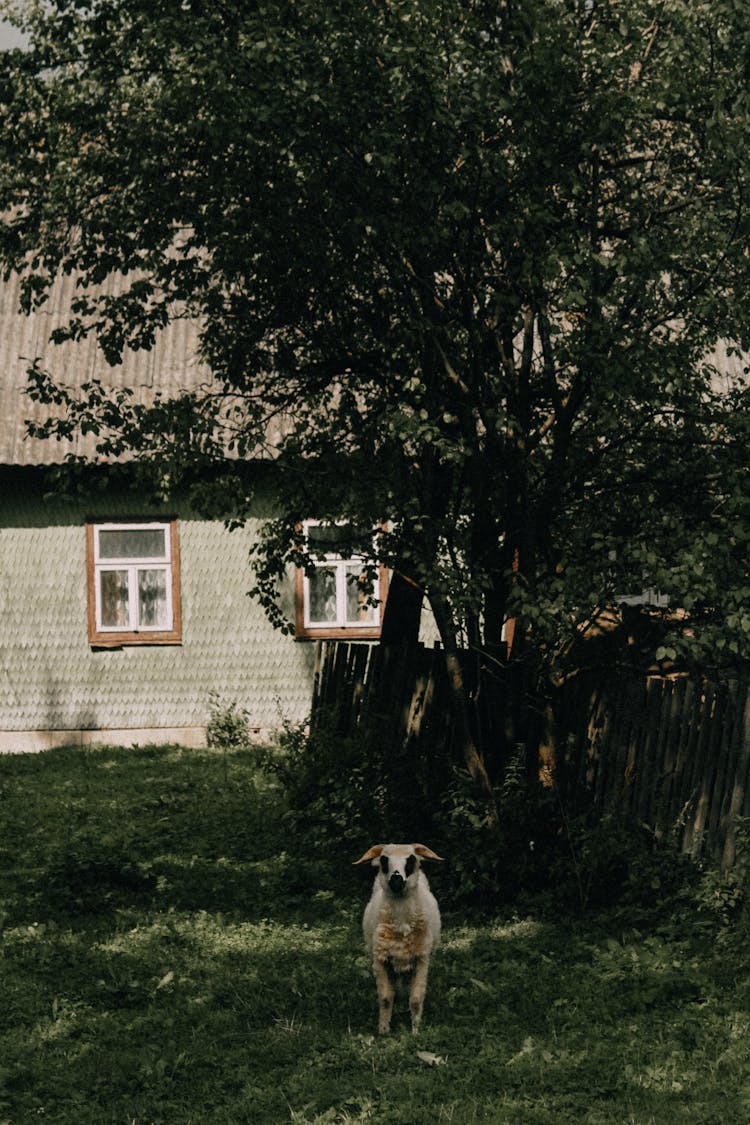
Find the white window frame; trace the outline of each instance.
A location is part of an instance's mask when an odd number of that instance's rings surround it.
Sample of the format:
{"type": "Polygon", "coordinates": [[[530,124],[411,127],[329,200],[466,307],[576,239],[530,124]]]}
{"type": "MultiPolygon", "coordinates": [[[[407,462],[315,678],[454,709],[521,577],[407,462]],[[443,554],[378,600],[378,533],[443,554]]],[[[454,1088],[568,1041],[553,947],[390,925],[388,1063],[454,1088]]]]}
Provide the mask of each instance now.
{"type": "Polygon", "coordinates": [[[171,539],[169,523],[147,523],[117,524],[99,524],[94,526],[94,562],[95,576],[96,626],[98,632],[156,632],[171,631],[174,621],[171,585],[171,539]],[[162,556],[129,556],[125,557],[109,556],[102,560],[100,550],[100,537],[102,532],[116,532],[121,531],[162,531],[164,535],[165,551],[162,556]],[[139,624],[140,611],[138,574],[144,570],[159,571],[166,575],[165,585],[167,600],[166,622],[151,626],[139,624]],[[128,599],[129,621],[123,624],[104,625],[102,621],[101,592],[100,575],[108,573],[128,572],[128,599]]]}

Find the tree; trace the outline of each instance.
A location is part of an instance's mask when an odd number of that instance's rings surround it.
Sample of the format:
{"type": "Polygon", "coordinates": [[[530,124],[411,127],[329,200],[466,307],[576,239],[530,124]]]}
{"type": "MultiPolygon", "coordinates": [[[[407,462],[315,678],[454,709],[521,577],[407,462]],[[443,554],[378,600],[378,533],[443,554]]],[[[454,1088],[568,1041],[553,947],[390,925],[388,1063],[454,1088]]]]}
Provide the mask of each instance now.
{"type": "MultiPolygon", "coordinates": [[[[32,385],[68,412],[48,429],[84,425],[98,431],[103,453],[130,447],[174,479],[192,475],[211,506],[206,470],[229,450],[242,461],[267,442],[272,420],[281,486],[279,518],[269,523],[257,567],[256,592],[273,616],[276,577],[300,548],[298,521],[308,514],[390,530],[377,536],[377,551],[395,570],[408,605],[427,597],[441,633],[470,768],[483,774],[458,658],[459,647],[502,662],[502,627],[515,617],[514,665],[524,676],[562,652],[578,626],[622,588],[652,584],[713,618],[744,654],[750,637],[738,608],[749,582],[746,564],[747,465],[735,434],[748,423],[744,401],[716,395],[708,355],[718,339],[748,348],[748,48],[742,6],[733,0],[468,0],[413,0],[254,2],[106,0],[53,0],[24,19],[33,49],[4,55],[0,88],[4,125],[0,152],[1,257],[24,277],[27,307],[39,303],[56,271],[77,271],[81,295],[67,336],[95,333],[109,361],[118,363],[124,346],[149,347],[158,328],[176,315],[201,318],[203,350],[217,381],[209,393],[143,412],[94,385],[76,402],[37,368],[32,385]],[[107,297],[100,285],[113,271],[124,276],[124,292],[107,297]]],[[[242,518],[245,488],[234,488],[228,516],[242,518]]]]}

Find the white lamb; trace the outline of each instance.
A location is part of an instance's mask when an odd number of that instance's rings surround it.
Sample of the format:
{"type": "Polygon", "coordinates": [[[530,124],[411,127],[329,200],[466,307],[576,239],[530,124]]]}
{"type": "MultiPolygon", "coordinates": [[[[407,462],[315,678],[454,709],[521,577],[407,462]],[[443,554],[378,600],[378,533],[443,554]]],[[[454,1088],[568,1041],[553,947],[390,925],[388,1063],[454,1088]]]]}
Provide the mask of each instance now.
{"type": "Polygon", "coordinates": [[[378,869],[370,899],[363,916],[363,930],[367,951],[371,955],[379,1003],[379,1034],[387,1034],[390,1028],[396,984],[404,983],[408,986],[412,1033],[418,1032],[422,1016],[430,958],[440,939],[441,922],[438,904],[420,867],[421,859],[442,860],[439,856],[422,844],[389,844],[372,846],[356,863],[369,862],[378,869]]]}

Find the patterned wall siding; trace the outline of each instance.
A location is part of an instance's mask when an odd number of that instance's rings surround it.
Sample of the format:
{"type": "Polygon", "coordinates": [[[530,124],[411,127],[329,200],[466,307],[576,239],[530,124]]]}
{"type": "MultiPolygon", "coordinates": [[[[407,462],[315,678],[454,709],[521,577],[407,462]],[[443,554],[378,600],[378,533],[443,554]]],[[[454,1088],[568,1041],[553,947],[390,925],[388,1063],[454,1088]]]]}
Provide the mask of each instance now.
{"type": "Polygon", "coordinates": [[[313,652],[310,644],[298,643],[270,628],[261,609],[245,593],[253,582],[246,557],[254,528],[228,533],[221,524],[184,518],[180,520],[182,579],[183,642],[182,647],[136,647],[93,652],[87,642],[84,512],[71,508],[54,522],[44,518],[44,503],[38,497],[32,511],[24,505],[24,522],[42,526],[19,526],[19,497],[3,489],[0,508],[0,730],[90,729],[203,726],[207,719],[211,690],[246,707],[255,728],[279,728],[282,716],[294,722],[303,719],[310,707],[313,652]]]}

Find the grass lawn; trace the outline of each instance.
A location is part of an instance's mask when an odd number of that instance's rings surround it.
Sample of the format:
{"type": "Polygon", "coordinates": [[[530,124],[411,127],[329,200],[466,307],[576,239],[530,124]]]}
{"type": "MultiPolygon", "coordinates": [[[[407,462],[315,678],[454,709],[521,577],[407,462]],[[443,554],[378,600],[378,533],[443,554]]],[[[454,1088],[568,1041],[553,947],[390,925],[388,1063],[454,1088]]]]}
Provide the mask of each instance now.
{"type": "MultiPolygon", "coordinates": [[[[356,855],[310,855],[285,825],[283,795],[247,751],[229,755],[157,747],[140,750],[73,750],[0,758],[0,1122],[146,1125],[153,1122],[312,1123],[376,1122],[386,1125],[487,1122],[511,1125],[728,1124],[750,1122],[750,960],[739,943],[705,924],[661,916],[637,927],[622,915],[585,920],[500,917],[482,922],[444,912],[444,941],[434,961],[422,1033],[412,1038],[403,1006],[396,1013],[392,1037],[376,1039],[376,993],[361,944],[360,917],[370,886],[350,865],[356,855]]],[[[438,898],[452,877],[449,861],[430,872],[438,898]]]]}

